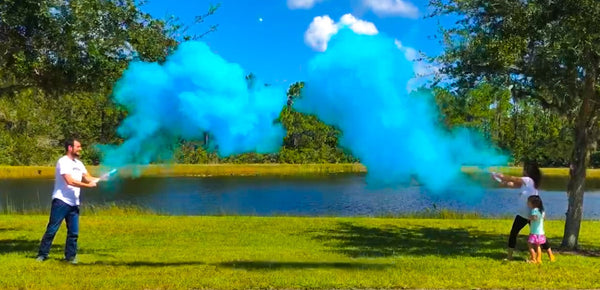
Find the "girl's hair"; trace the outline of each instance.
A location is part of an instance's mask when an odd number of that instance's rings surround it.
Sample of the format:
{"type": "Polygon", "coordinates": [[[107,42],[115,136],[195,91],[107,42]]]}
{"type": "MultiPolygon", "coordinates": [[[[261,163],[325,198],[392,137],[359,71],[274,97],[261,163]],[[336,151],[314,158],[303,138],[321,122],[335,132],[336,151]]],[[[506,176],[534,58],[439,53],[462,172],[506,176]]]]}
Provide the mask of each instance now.
{"type": "Polygon", "coordinates": [[[540,185],[542,177],[541,172],[536,162],[534,161],[529,161],[524,164],[524,173],[534,181],[534,185],[536,189],[538,189],[540,185]]]}
{"type": "Polygon", "coordinates": [[[544,212],[544,209],[542,199],[537,195],[532,195],[528,197],[528,200],[534,208],[537,208],[541,211],[539,212],[544,212]]]}

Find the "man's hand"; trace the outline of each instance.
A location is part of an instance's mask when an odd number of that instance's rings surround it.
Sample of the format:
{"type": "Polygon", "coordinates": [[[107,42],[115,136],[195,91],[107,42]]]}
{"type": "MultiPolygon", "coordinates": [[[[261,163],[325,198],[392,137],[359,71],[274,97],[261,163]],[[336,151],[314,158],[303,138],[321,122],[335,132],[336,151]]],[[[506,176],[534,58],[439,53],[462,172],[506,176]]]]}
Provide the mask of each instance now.
{"type": "Polygon", "coordinates": [[[93,184],[95,185],[90,187],[95,187],[97,183],[102,179],[100,178],[91,176],[89,173],[85,173],[83,176],[83,181],[88,184],[95,183],[93,184]]]}

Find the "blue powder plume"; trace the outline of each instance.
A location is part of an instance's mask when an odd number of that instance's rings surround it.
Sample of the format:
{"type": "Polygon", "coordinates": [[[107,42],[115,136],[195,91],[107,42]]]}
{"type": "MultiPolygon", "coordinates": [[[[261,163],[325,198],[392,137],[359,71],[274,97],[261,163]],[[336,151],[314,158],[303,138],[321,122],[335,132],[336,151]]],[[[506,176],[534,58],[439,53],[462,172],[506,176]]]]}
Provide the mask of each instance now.
{"type": "Polygon", "coordinates": [[[226,156],[247,152],[270,153],[279,151],[285,132],[281,125],[274,122],[287,101],[285,89],[271,86],[258,85],[254,82],[246,80],[246,74],[240,66],[226,61],[211,51],[205,43],[193,41],[183,43],[162,64],[156,63],[132,62],[116,85],[114,91],[114,100],[127,108],[128,115],[118,129],[118,133],[125,141],[117,146],[103,146],[103,165],[114,168],[132,165],[145,165],[157,160],[168,160],[172,155],[174,146],[181,140],[203,140],[206,132],[210,133],[211,141],[216,145],[215,149],[220,156],[226,156]]]}
{"type": "Polygon", "coordinates": [[[478,134],[465,129],[459,129],[449,132],[437,124],[438,114],[432,94],[425,90],[408,93],[407,83],[414,76],[413,65],[394,44],[394,40],[382,35],[358,35],[345,28],[332,38],[326,51],[310,60],[308,74],[302,95],[294,104],[294,108],[303,113],[314,114],[326,123],[338,127],[343,132],[339,142],[342,147],[349,149],[368,169],[368,183],[378,185],[389,185],[406,183],[414,176],[432,192],[441,192],[462,178],[461,167],[466,164],[483,167],[506,164],[508,158],[499,154],[478,134]]]}

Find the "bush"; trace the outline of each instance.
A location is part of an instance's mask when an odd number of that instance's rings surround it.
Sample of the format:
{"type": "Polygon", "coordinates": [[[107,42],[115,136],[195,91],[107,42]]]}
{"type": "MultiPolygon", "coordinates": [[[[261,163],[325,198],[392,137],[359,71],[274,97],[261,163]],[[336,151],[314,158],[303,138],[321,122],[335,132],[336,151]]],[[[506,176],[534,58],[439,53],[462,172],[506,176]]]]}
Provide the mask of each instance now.
{"type": "Polygon", "coordinates": [[[599,151],[592,153],[590,156],[590,162],[589,166],[592,168],[600,168],[600,151],[599,151]]]}

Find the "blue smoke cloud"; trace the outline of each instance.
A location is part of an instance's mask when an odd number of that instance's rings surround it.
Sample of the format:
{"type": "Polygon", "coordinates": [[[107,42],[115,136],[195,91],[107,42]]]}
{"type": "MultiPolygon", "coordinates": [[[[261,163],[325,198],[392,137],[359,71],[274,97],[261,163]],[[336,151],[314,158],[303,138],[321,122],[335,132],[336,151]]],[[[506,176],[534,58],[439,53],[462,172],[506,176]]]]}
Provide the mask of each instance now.
{"type": "MultiPolygon", "coordinates": [[[[395,45],[393,39],[380,35],[358,35],[344,28],[330,40],[327,51],[314,57],[309,64],[308,77],[301,97],[293,105],[298,111],[317,115],[321,120],[342,130],[340,145],[348,149],[367,167],[369,184],[382,185],[405,183],[414,175],[432,191],[442,191],[462,178],[461,165],[478,165],[482,167],[506,164],[507,158],[497,153],[492,146],[477,133],[464,129],[459,129],[449,132],[437,124],[438,114],[432,94],[425,90],[407,93],[408,81],[414,76],[413,65],[395,45]]],[[[153,161],[169,159],[172,155],[172,148],[181,140],[202,140],[205,132],[209,132],[216,151],[222,156],[248,152],[270,153],[278,151],[285,135],[283,128],[274,122],[287,100],[284,88],[262,86],[245,80],[246,74],[239,65],[227,62],[213,52],[203,42],[185,42],[162,64],[154,63],[132,62],[114,88],[114,97],[116,102],[126,107],[129,114],[117,131],[126,140],[120,146],[103,146],[103,165],[116,168],[134,164],[147,164],[153,161]]]]}
{"type": "Polygon", "coordinates": [[[314,57],[309,63],[308,76],[302,95],[294,104],[294,108],[303,113],[314,114],[326,123],[341,128],[340,145],[350,150],[368,168],[368,182],[378,185],[390,185],[408,182],[413,175],[430,190],[436,192],[442,191],[462,177],[461,169],[462,165],[476,165],[484,167],[504,164],[508,161],[505,156],[500,155],[478,134],[465,129],[459,129],[449,132],[437,124],[438,113],[432,94],[428,91],[414,91],[408,94],[407,83],[414,76],[412,64],[394,44],[394,40],[382,35],[358,35],[346,29],[341,31],[331,39],[327,51],[314,57]]]}
{"type": "Polygon", "coordinates": [[[273,123],[287,101],[285,88],[259,85],[245,79],[246,74],[240,66],[226,61],[211,51],[207,45],[201,42],[185,42],[162,64],[154,63],[132,62],[116,85],[114,91],[114,98],[117,103],[125,106],[129,113],[118,129],[118,134],[126,140],[121,145],[101,147],[103,154],[103,165],[114,167],[143,164],[171,158],[174,146],[181,140],[203,140],[204,132],[209,132],[216,151],[221,156],[250,152],[266,153],[277,152],[282,144],[285,132],[281,125],[273,123]]]}

